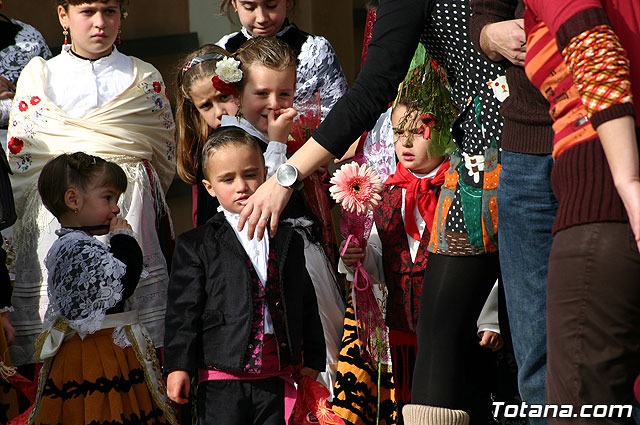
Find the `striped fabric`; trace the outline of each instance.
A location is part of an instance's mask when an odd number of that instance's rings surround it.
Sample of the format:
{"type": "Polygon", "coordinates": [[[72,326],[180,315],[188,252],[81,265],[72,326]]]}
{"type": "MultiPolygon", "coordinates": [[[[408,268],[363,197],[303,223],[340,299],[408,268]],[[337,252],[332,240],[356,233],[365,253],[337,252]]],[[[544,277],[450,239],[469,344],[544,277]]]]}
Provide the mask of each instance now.
{"type": "Polygon", "coordinates": [[[586,108],[589,116],[619,103],[631,103],[632,99],[630,77],[629,72],[630,64],[625,51],[616,35],[611,27],[607,25],[599,25],[572,38],[568,45],[563,50],[563,54],[570,72],[574,75],[574,79],[586,108]]]}
{"type": "Polygon", "coordinates": [[[546,24],[535,20],[527,9],[525,24],[527,35],[527,52],[525,66],[525,71],[532,82],[550,103],[550,114],[554,120],[553,128],[555,133],[554,139],[553,156],[555,158],[572,145],[598,136],[590,122],[587,111],[583,104],[578,90],[574,83],[572,74],[566,65],[558,49],[556,41],[546,24]]]}

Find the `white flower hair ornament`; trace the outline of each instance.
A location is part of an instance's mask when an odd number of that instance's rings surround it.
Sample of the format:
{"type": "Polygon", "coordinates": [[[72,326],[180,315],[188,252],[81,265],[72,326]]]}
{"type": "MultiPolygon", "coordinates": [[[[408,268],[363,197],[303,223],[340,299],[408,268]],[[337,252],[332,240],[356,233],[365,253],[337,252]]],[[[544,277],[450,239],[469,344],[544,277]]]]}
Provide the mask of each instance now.
{"type": "Polygon", "coordinates": [[[225,57],[216,64],[216,69],[215,71],[221,80],[228,84],[240,82],[243,76],[242,70],[240,68],[240,62],[237,60],[230,57],[225,57]]]}
{"type": "Polygon", "coordinates": [[[213,86],[222,93],[228,95],[237,95],[237,83],[241,81],[243,76],[243,72],[240,68],[240,62],[230,57],[226,57],[217,62],[214,76],[212,79],[213,86]]]}

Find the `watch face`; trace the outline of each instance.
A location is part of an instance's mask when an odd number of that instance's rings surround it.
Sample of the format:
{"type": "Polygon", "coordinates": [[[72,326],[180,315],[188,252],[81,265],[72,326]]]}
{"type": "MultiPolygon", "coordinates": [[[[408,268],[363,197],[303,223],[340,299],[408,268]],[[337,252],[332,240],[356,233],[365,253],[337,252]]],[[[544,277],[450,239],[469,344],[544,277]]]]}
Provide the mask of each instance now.
{"type": "Polygon", "coordinates": [[[297,171],[294,166],[287,164],[282,164],[278,169],[276,175],[277,180],[280,185],[289,187],[289,186],[293,185],[297,178],[297,171]]]}

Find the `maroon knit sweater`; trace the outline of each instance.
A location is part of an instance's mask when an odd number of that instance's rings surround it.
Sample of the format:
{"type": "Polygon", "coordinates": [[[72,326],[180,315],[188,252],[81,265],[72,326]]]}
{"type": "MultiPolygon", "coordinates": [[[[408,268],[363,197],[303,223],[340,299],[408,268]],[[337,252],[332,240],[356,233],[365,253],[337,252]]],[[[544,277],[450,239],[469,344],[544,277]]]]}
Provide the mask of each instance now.
{"type": "MultiPolygon", "coordinates": [[[[559,203],[559,207],[553,231],[556,232],[575,225],[610,221],[623,222],[628,220],[623,204],[618,195],[599,139],[591,133],[590,137],[572,145],[559,153],[552,174],[552,186],[559,203]]],[[[608,19],[607,14],[613,12],[597,7],[593,7],[594,0],[571,0],[573,7],[582,2],[591,4],[589,8],[566,7],[552,16],[537,17],[529,8],[525,16],[525,28],[527,35],[531,36],[532,29],[541,22],[547,23],[554,34],[560,50],[567,46],[573,37],[598,25],[607,24],[612,26],[617,33],[630,58],[640,56],[640,48],[637,41],[627,37],[631,32],[617,30],[616,23],[624,20],[619,16],[608,19]],[[567,16],[564,20],[557,20],[563,13],[567,16]]],[[[547,83],[553,77],[557,79],[556,69],[553,65],[546,69],[542,66],[532,68],[531,63],[536,63],[534,55],[528,54],[525,69],[536,85],[541,86],[547,83]]],[[[617,104],[593,115],[591,123],[595,125],[620,116],[632,114],[637,107],[630,104],[617,104]]],[[[546,90],[553,111],[558,104],[557,100],[576,91],[563,85],[561,80],[558,85],[546,90]]],[[[637,12],[628,9],[638,7],[625,0],[602,0],[603,4],[610,6],[615,5],[612,9],[622,16],[626,13],[637,17],[637,12]]],[[[566,137],[572,126],[556,128],[556,143],[566,137]]],[[[551,5],[543,0],[527,0],[527,4],[535,6],[542,4],[551,5]]],[[[547,63],[563,59],[558,51],[547,63]]],[[[528,53],[536,53],[536,45],[528,45],[528,53]]],[[[573,102],[576,108],[584,108],[580,102],[573,102]]],[[[585,124],[576,122],[574,127],[585,124]]],[[[637,84],[633,92],[638,90],[637,84]]]]}

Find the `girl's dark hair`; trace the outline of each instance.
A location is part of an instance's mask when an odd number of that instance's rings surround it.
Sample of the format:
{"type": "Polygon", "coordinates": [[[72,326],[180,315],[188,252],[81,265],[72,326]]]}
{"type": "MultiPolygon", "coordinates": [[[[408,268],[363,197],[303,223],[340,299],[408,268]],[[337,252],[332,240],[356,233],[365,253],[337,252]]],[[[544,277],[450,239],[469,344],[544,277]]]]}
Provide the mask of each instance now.
{"type": "Polygon", "coordinates": [[[256,150],[259,154],[263,167],[264,165],[264,159],[259,140],[245,131],[244,129],[234,126],[226,126],[213,131],[209,136],[202,150],[202,167],[205,177],[208,178],[207,173],[207,166],[211,156],[221,147],[235,145],[248,147],[256,150]]]}
{"type": "Polygon", "coordinates": [[[294,52],[286,43],[275,37],[255,37],[246,41],[237,51],[233,57],[242,63],[240,66],[243,72],[243,77],[239,84],[239,91],[242,92],[252,65],[260,65],[272,70],[281,70],[292,69],[295,73],[297,65],[297,59],[294,52]]]}
{"type": "Polygon", "coordinates": [[[92,182],[102,187],[107,186],[112,187],[122,193],[127,189],[127,176],[119,165],[96,156],[89,155],[82,152],[77,152],[72,154],[62,154],[51,160],[44,166],[38,179],[38,191],[46,208],[57,218],[70,210],[65,203],[65,194],[68,189],[73,187],[85,191],[92,182]]]}
{"type": "MultiPolygon", "coordinates": [[[[104,3],[106,3],[110,0],[56,0],[56,4],[63,7],[67,12],[68,10],[69,5],[71,5],[75,6],[87,3],[99,2],[104,3]]],[[[117,0],[121,7],[125,6],[128,2],[128,0],[117,0]]]]}
{"type": "MultiPolygon", "coordinates": [[[[230,11],[233,7],[232,0],[220,0],[219,9],[220,15],[225,15],[232,24],[238,24],[231,18],[235,15],[230,11]]],[[[290,11],[294,9],[296,5],[296,0],[287,0],[287,9],[290,11]]]]}
{"type": "Polygon", "coordinates": [[[208,124],[201,115],[192,101],[190,92],[193,84],[202,78],[212,78],[215,74],[215,70],[218,60],[211,59],[192,64],[192,61],[205,55],[218,54],[225,57],[232,56],[229,52],[213,44],[208,44],[203,46],[186,56],[181,62],[177,70],[176,91],[176,119],[177,141],[177,172],[181,179],[189,184],[196,184],[197,176],[197,170],[201,162],[200,153],[210,131],[208,124]]]}

